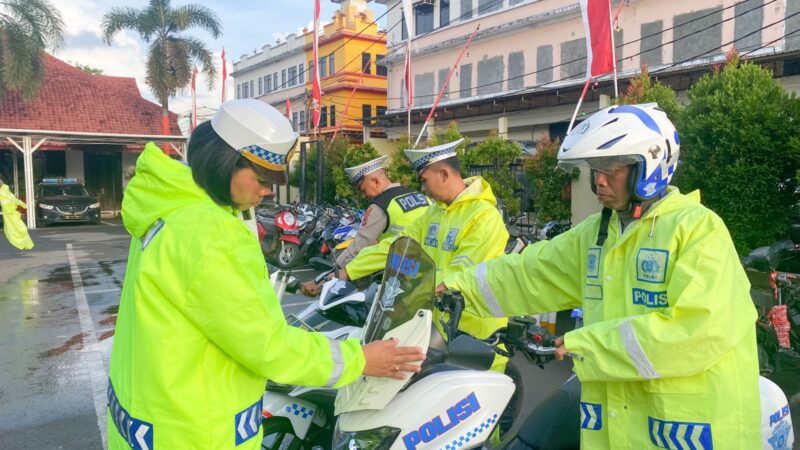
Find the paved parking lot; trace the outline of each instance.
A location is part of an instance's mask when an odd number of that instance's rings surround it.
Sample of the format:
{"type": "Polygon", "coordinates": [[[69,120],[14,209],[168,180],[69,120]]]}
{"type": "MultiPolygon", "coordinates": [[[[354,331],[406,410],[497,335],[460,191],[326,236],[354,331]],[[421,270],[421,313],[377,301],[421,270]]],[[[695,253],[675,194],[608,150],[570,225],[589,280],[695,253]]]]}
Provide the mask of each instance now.
{"type": "MultiPolygon", "coordinates": [[[[129,237],[118,219],[95,226],[57,226],[31,232],[36,246],[31,252],[18,251],[0,237],[0,449],[53,449],[98,450],[104,448],[107,371],[121,287],[124,279],[129,243],[129,237]]],[[[525,381],[523,416],[545,395],[566,379],[570,372],[568,363],[550,364],[543,370],[529,364],[519,355],[514,361],[522,370],[525,381]]],[[[298,312],[309,304],[310,300],[298,295],[287,295],[284,301],[284,312],[298,312]]],[[[309,279],[315,272],[301,268],[294,273],[301,279],[309,279]]],[[[798,414],[800,396],[795,396],[793,416],[798,414]]]]}

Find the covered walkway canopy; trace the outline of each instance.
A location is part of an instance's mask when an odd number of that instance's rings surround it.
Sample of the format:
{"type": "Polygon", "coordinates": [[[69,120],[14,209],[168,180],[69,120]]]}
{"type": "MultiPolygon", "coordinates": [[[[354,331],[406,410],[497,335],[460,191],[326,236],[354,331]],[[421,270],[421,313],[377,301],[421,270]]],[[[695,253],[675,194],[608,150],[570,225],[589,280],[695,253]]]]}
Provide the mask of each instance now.
{"type": "MultiPolygon", "coordinates": [[[[164,136],[161,131],[161,107],[141,97],[134,78],[93,75],[63,62],[48,54],[44,54],[45,77],[39,92],[33,100],[25,101],[18,92],[8,92],[0,105],[0,146],[20,151],[23,157],[28,228],[36,228],[36,204],[34,192],[33,154],[44,145],[63,147],[78,145],[118,145],[124,148],[140,148],[146,143],[152,141],[161,143],[185,158],[186,138],[179,131],[176,114],[170,113],[170,135],[164,136]]],[[[17,158],[13,158],[13,191],[19,196],[17,158]]]]}

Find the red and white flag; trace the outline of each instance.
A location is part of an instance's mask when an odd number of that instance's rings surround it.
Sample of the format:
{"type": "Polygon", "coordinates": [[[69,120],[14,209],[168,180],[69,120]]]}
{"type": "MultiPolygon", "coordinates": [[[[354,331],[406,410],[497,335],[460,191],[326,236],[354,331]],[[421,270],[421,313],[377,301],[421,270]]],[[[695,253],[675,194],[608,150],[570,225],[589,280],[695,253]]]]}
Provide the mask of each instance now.
{"type": "Polygon", "coordinates": [[[315,0],[313,35],[313,65],[314,69],[312,75],[312,112],[313,110],[312,122],[313,128],[318,128],[321,115],[321,92],[319,72],[318,39],[320,8],[320,0],[315,0]]]}
{"type": "Polygon", "coordinates": [[[221,54],[222,62],[222,85],[221,98],[221,102],[224,103],[226,99],[226,90],[227,68],[227,64],[224,46],[221,54]]]}
{"type": "Polygon", "coordinates": [[[190,131],[194,131],[197,125],[197,119],[196,86],[196,79],[198,74],[198,70],[195,65],[193,73],[191,82],[192,98],[192,112],[190,124],[190,131]]]}
{"type": "Polygon", "coordinates": [[[615,71],[615,61],[611,27],[610,0],[579,0],[584,27],[586,32],[587,54],[587,79],[615,71]]]}
{"type": "Polygon", "coordinates": [[[291,121],[292,111],[292,107],[290,98],[287,95],[286,102],[286,114],[287,118],[291,121]]]}
{"type": "Polygon", "coordinates": [[[412,79],[411,56],[410,45],[407,41],[406,46],[405,66],[404,85],[406,92],[406,105],[409,109],[413,104],[413,83],[412,79]]]}

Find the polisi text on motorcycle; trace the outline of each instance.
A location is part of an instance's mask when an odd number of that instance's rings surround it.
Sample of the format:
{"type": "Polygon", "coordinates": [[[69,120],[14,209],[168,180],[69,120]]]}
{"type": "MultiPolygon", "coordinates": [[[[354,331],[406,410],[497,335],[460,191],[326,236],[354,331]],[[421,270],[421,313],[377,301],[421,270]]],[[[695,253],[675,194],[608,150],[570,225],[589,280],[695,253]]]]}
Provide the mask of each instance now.
{"type": "Polygon", "coordinates": [[[405,258],[395,253],[389,255],[390,267],[395,271],[403,274],[412,279],[416,278],[421,264],[413,259],[405,258]]]}
{"type": "Polygon", "coordinates": [[[425,423],[416,430],[404,435],[402,438],[407,450],[416,450],[416,446],[422,442],[427,443],[432,441],[464,421],[480,409],[481,407],[476,397],[474,391],[466,397],[447,409],[446,414],[447,416],[445,420],[439,414],[425,423]]]}

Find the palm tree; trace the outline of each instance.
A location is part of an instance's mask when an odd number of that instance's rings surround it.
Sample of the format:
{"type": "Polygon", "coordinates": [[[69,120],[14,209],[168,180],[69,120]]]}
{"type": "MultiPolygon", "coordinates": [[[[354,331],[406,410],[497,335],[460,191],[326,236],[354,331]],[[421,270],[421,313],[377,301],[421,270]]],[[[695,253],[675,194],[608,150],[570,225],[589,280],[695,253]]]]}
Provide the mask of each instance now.
{"type": "Polygon", "coordinates": [[[173,8],[170,0],[150,0],[149,5],[142,9],[127,7],[114,7],[104,15],[102,24],[103,39],[109,46],[115,34],[123,29],[130,29],[137,32],[149,46],[148,50],[146,82],[162,106],[162,130],[164,135],[169,135],[169,113],[168,106],[169,98],[174,96],[191,82],[195,60],[199,61],[208,81],[209,89],[212,89],[216,78],[216,72],[211,53],[203,42],[191,36],[182,33],[195,26],[205,29],[216,39],[221,35],[222,29],[217,16],[212,10],[203,6],[191,4],[173,8]]]}
{"type": "Polygon", "coordinates": [[[44,66],[42,60],[42,52],[48,48],[55,50],[63,44],[63,29],[64,25],[59,12],[46,0],[0,0],[0,100],[8,90],[20,91],[25,99],[29,100],[35,97],[44,77],[44,66]]]}

